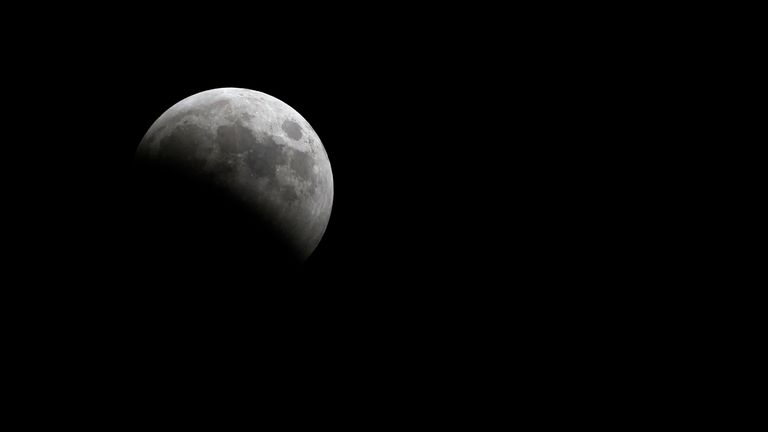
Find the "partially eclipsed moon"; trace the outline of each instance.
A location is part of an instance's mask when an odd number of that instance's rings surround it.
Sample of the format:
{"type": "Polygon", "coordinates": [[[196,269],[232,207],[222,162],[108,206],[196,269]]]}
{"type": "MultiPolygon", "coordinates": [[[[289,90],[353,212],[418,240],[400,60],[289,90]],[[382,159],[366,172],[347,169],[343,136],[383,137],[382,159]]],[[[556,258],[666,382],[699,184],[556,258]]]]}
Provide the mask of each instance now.
{"type": "Polygon", "coordinates": [[[333,199],[333,179],[329,159],[319,138],[307,121],[287,104],[269,95],[256,91],[237,88],[221,88],[202,92],[189,97],[172,106],[155,121],[142,140],[136,154],[137,160],[146,163],[167,166],[227,191],[232,196],[270,222],[300,260],[306,259],[314,250],[322,238],[329,220],[333,199]]]}

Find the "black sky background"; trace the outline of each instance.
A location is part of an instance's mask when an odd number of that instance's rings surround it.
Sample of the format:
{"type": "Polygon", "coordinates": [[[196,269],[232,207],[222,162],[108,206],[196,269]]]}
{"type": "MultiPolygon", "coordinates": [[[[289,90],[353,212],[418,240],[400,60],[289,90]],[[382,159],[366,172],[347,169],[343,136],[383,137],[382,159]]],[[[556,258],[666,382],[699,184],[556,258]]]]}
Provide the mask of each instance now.
{"type": "MultiPolygon", "coordinates": [[[[444,33],[408,20],[349,23],[326,22],[294,32],[280,33],[238,21],[206,30],[179,17],[173,30],[147,21],[86,20],[81,26],[53,26],[42,36],[12,46],[19,99],[21,136],[35,145],[20,147],[13,173],[33,165],[37,174],[11,193],[23,203],[12,217],[19,228],[13,235],[16,267],[34,284],[47,309],[78,311],[75,315],[125,318],[135,311],[147,311],[156,320],[190,319],[213,304],[207,315],[223,319],[231,315],[245,319],[251,306],[288,322],[322,323],[334,316],[352,332],[364,332],[355,322],[360,319],[382,328],[399,326],[388,314],[425,320],[424,311],[441,310],[437,304],[477,299],[478,288],[491,274],[483,269],[507,261],[502,231],[487,227],[509,216],[503,182],[518,175],[493,150],[509,147],[510,129],[504,113],[508,106],[504,85],[496,82],[507,66],[488,55],[480,38],[467,39],[464,32],[444,33]],[[261,91],[285,101],[305,117],[321,137],[332,164],[335,186],[334,206],[326,235],[309,261],[299,271],[283,272],[248,261],[246,248],[233,239],[228,250],[208,250],[204,241],[190,249],[186,243],[157,261],[154,242],[141,228],[154,215],[133,189],[133,155],[146,130],[166,109],[187,96],[216,87],[242,87],[261,91]]],[[[126,318],[125,328],[151,328],[126,318]]],[[[190,237],[216,235],[192,230],[190,237]]]]}
{"type": "MultiPolygon", "coordinates": [[[[56,155],[45,162],[48,175],[40,182],[57,191],[52,206],[65,212],[53,224],[72,225],[73,229],[56,226],[50,234],[84,246],[73,254],[85,254],[83,261],[97,260],[119,274],[129,273],[147,245],[130,244],[132,218],[143,218],[127,208],[132,158],[136,147],[152,122],[175,102],[200,91],[220,87],[242,87],[263,91],[286,102],[307,118],[321,137],[331,160],[335,182],[334,209],[326,236],[301,273],[338,285],[429,279],[445,271],[442,261],[472,255],[470,242],[485,235],[468,233],[483,228],[477,221],[499,217],[489,207],[506,207],[496,188],[517,175],[511,165],[503,167],[498,151],[509,152],[510,129],[504,118],[509,101],[502,84],[488,84],[503,72],[492,66],[479,45],[467,50],[458,34],[438,42],[433,35],[392,36],[357,32],[314,38],[258,39],[233,45],[229,39],[173,44],[159,38],[126,36],[100,41],[97,32],[62,41],[50,40],[37,66],[43,94],[58,106],[55,131],[41,128],[43,133],[55,132],[57,144],[49,143],[56,155]]],[[[61,266],[89,279],[100,271],[61,266]]]]}
{"type": "MultiPolygon", "coordinates": [[[[482,15],[432,17],[422,14],[385,14],[373,20],[320,20],[290,32],[277,32],[272,25],[257,26],[238,19],[210,29],[180,17],[169,28],[153,21],[92,20],[78,28],[63,26],[17,49],[18,63],[22,106],[30,112],[29,139],[40,144],[21,149],[25,163],[32,161],[39,173],[17,193],[33,210],[19,216],[29,241],[20,241],[24,264],[45,262],[58,279],[79,287],[67,294],[51,289],[54,297],[71,295],[88,303],[104,295],[118,307],[126,298],[132,306],[177,301],[189,289],[198,304],[219,299],[225,305],[233,295],[247,304],[262,295],[301,300],[363,315],[402,308],[413,311],[442,310],[439,304],[493,306],[496,296],[529,296],[534,285],[556,282],[593,268],[596,263],[582,261],[594,249],[578,242],[590,230],[579,228],[591,203],[590,174],[600,143],[583,152],[574,145],[603,139],[585,130],[588,118],[568,114],[594,108],[589,99],[579,99],[593,88],[578,69],[590,59],[563,37],[532,25],[511,27],[482,15]],[[313,125],[328,152],[334,174],[335,196],[331,220],[322,242],[301,271],[277,275],[248,261],[241,244],[225,251],[201,249],[193,267],[168,253],[166,265],[145,259],[153,241],[135,228],[151,217],[152,209],[142,208],[132,191],[132,157],[147,128],[169,107],[189,95],[216,87],[243,87],[265,92],[287,102],[313,125]],[[216,265],[205,267],[207,253],[216,265]],[[227,267],[228,255],[238,264],[227,267]],[[45,121],[35,122],[42,109],[45,121]]],[[[593,225],[606,215],[590,213],[593,225]]],[[[191,253],[185,244],[178,252],[191,253]]]]}
{"type": "Polygon", "coordinates": [[[623,327],[613,325],[644,301],[671,305],[656,271],[672,266],[681,239],[673,235],[665,249],[657,246],[658,224],[669,214],[643,204],[651,194],[643,191],[663,168],[644,164],[664,142],[648,140],[647,124],[668,121],[664,113],[626,104],[650,95],[659,69],[622,54],[636,49],[632,38],[614,38],[622,19],[597,29],[569,20],[565,9],[543,13],[448,10],[324,10],[317,17],[300,19],[286,7],[274,14],[240,9],[158,15],[113,9],[72,21],[51,17],[5,39],[10,54],[8,86],[18,117],[13,119],[19,145],[10,145],[4,159],[7,185],[6,264],[16,289],[7,291],[8,303],[25,317],[16,323],[47,356],[32,356],[41,370],[50,364],[44,359],[102,353],[83,368],[112,377],[110,383],[150,385],[156,376],[181,389],[216,385],[204,377],[188,380],[190,370],[214,370],[231,381],[261,379],[314,386],[310,396],[320,400],[328,387],[355,395],[379,388],[415,402],[421,392],[454,390],[475,380],[502,380],[507,351],[514,351],[522,372],[575,375],[584,358],[631,334],[642,321],[623,327]],[[153,239],[141,229],[154,214],[134,191],[133,155],[147,128],[170,106],[194,93],[218,87],[244,87],[273,95],[296,109],[316,130],[329,156],[334,176],[334,204],[328,228],[316,251],[301,269],[266,268],[248,260],[247,248],[233,240],[224,250],[186,244],[159,260],[153,239]]]}

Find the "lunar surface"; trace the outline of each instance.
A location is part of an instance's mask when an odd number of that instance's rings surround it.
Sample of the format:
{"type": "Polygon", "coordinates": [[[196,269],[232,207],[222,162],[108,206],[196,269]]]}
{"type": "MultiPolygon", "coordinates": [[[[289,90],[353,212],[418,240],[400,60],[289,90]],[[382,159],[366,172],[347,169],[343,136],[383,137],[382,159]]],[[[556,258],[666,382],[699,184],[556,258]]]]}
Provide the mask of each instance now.
{"type": "MultiPolygon", "coordinates": [[[[162,168],[219,191],[252,213],[252,224],[269,224],[269,229],[291,250],[298,262],[307,259],[321,240],[329,221],[334,193],[332,172],[327,154],[318,136],[306,120],[287,104],[269,95],[253,90],[234,88],[221,88],[201,92],[178,102],[159,117],[145,135],[136,152],[137,162],[162,168]]],[[[257,237],[242,242],[260,242],[257,237]]],[[[217,228],[201,226],[201,230],[217,228]]]]}

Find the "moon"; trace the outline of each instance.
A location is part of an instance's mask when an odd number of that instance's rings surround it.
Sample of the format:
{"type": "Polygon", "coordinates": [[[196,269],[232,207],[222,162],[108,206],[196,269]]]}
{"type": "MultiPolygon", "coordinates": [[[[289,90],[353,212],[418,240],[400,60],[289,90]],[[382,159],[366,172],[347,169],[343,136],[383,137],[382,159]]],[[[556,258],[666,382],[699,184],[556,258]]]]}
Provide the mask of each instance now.
{"type": "MultiPolygon", "coordinates": [[[[329,158],[317,133],[301,115],[281,100],[261,92],[239,88],[219,88],[198,93],[180,101],[163,113],[151,126],[144,136],[136,152],[136,161],[146,166],[152,166],[186,179],[226,197],[248,212],[253,218],[234,222],[260,226],[258,232],[268,232],[291,252],[291,256],[301,263],[309,257],[322,239],[328,225],[334,197],[333,177],[329,158]]],[[[248,238],[241,241],[259,243],[264,238],[248,238]]]]}

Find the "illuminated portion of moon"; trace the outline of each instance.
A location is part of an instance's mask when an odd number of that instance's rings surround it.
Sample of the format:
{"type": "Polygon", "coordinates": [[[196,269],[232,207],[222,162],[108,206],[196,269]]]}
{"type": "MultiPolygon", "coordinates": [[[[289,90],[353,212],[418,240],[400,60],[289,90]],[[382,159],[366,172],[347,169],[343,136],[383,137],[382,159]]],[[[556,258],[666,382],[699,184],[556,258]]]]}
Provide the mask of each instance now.
{"type": "Polygon", "coordinates": [[[269,95],[256,91],[237,88],[221,88],[201,92],[178,102],[159,117],[144,136],[136,153],[137,160],[171,166],[226,191],[273,223],[275,228],[295,252],[298,259],[303,261],[313,252],[325,232],[330,216],[334,194],[332,173],[328,156],[317,134],[301,115],[285,103],[269,95]]]}

